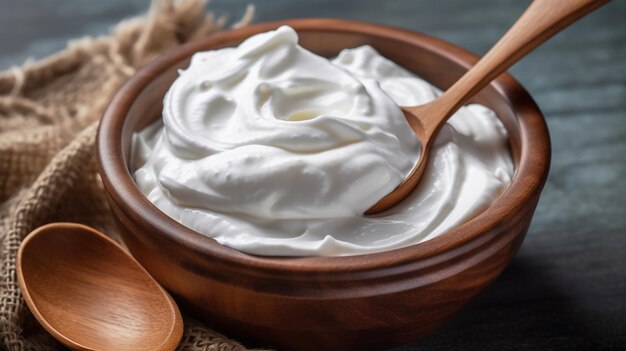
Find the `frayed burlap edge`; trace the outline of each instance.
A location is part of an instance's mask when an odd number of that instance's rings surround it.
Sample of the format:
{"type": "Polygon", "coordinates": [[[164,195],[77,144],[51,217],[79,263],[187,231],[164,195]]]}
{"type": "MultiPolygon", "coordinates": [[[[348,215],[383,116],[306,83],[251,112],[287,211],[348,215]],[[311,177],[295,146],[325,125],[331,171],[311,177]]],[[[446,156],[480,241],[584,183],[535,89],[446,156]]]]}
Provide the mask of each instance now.
{"type": "MultiPolygon", "coordinates": [[[[119,86],[141,66],[160,53],[189,40],[207,35],[224,27],[227,20],[205,12],[206,0],[183,0],[177,1],[155,0],[148,15],[121,22],[108,37],[86,38],[70,43],[67,49],[51,57],[0,74],[0,346],[7,351],[64,349],[38,325],[22,300],[16,277],[16,254],[22,240],[30,231],[43,224],[58,220],[81,222],[111,234],[115,232],[96,169],[94,143],[98,120],[111,97],[119,86]]],[[[179,350],[246,350],[243,346],[185,316],[185,329],[179,350]]],[[[246,25],[251,19],[254,8],[248,7],[243,17],[235,26],[246,25]]]]}

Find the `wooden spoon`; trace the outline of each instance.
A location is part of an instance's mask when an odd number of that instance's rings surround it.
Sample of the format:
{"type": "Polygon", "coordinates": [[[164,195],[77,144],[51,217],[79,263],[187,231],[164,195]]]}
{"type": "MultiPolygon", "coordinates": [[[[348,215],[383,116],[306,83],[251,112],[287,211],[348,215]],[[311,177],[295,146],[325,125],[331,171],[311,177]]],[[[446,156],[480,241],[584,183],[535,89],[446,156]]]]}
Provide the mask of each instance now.
{"type": "Polygon", "coordinates": [[[520,18],[483,58],[443,94],[431,102],[420,106],[402,107],[404,115],[422,146],[421,155],[416,165],[400,185],[365,212],[366,215],[376,214],[390,208],[404,199],[414,190],[424,172],[433,143],[439,130],[456,111],[494,79],[523,57],[548,39],[580,18],[609,1],[607,0],[534,0],[520,18]]]}
{"type": "Polygon", "coordinates": [[[71,223],[56,223],[43,226],[35,230],[22,242],[17,255],[17,272],[19,284],[26,303],[40,324],[61,343],[74,350],[175,350],[182,336],[182,319],[176,304],[164,289],[117,243],[90,227],[71,223]]]}

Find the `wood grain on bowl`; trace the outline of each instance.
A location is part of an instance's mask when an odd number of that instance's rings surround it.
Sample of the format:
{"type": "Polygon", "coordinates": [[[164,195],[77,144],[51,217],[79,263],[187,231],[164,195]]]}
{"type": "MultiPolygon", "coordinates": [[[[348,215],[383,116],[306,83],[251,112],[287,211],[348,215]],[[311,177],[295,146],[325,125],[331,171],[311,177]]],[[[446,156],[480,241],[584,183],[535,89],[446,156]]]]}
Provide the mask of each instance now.
{"type": "Polygon", "coordinates": [[[236,45],[251,35],[289,24],[299,32],[301,46],[325,56],[335,56],[341,49],[368,44],[377,49],[381,54],[443,89],[451,85],[476,61],[476,57],[457,47],[432,37],[386,26],[344,20],[308,19],[260,24],[218,34],[176,49],[159,58],[136,74],[115,96],[102,119],[98,135],[99,167],[114,214],[125,242],[135,257],[190,312],[229,335],[242,337],[258,345],[300,350],[320,350],[378,349],[403,343],[433,331],[451,317],[502,272],[519,248],[529,225],[547,175],[550,158],[550,143],[544,119],[531,98],[513,78],[505,74],[499,77],[472,100],[495,110],[510,134],[510,147],[517,170],[510,187],[485,211],[466,223],[435,239],[416,245],[387,252],[347,257],[306,257],[296,258],[262,257],[245,254],[221,245],[171,219],[144,197],[132,180],[128,167],[131,134],[159,117],[165,92],[176,76],[176,69],[187,65],[192,54],[199,51],[236,45]]]}

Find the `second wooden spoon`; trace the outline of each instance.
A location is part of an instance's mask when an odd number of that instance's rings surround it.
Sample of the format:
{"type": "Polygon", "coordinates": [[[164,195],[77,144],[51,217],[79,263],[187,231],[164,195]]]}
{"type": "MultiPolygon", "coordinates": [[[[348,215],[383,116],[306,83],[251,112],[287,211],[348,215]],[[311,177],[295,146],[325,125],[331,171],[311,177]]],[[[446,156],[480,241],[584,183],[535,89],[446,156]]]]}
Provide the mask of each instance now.
{"type": "Polygon", "coordinates": [[[402,108],[404,115],[422,146],[421,155],[415,167],[399,186],[366,211],[366,215],[376,214],[390,208],[404,199],[414,190],[425,170],[431,148],[439,130],[456,111],[494,79],[523,57],[548,39],[580,18],[609,1],[607,0],[534,0],[525,12],[510,29],[483,58],[442,95],[433,101],[424,105],[402,108]]]}
{"type": "Polygon", "coordinates": [[[72,223],[53,223],[36,229],[23,241],[18,252],[17,263],[18,281],[26,303],[40,324],[60,342],[74,350],[134,350],[167,351],[175,349],[182,336],[183,326],[181,315],[175,303],[169,295],[145,270],[139,263],[111,239],[89,227],[72,223]]]}

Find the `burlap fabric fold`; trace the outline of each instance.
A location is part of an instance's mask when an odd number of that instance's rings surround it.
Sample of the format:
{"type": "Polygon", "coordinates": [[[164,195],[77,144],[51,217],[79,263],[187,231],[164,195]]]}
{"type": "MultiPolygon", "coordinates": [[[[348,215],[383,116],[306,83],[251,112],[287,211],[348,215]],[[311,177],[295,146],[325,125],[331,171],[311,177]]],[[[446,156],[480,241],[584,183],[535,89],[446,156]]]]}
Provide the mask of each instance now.
{"type": "MultiPolygon", "coordinates": [[[[64,348],[46,333],[36,322],[22,299],[16,277],[16,254],[21,241],[30,231],[43,224],[56,221],[71,221],[87,224],[115,237],[115,230],[96,169],[94,143],[97,124],[108,102],[119,86],[141,66],[161,52],[197,37],[208,35],[224,27],[226,21],[205,13],[205,0],[166,1],[154,1],[148,15],[120,23],[109,36],[94,39],[87,38],[70,43],[67,49],[51,57],[0,74],[0,348],[7,350],[55,350],[64,348]]],[[[246,350],[240,344],[223,336],[185,316],[185,331],[179,350],[246,350]]],[[[238,25],[243,25],[251,19],[252,11],[249,7],[238,25]]]]}

